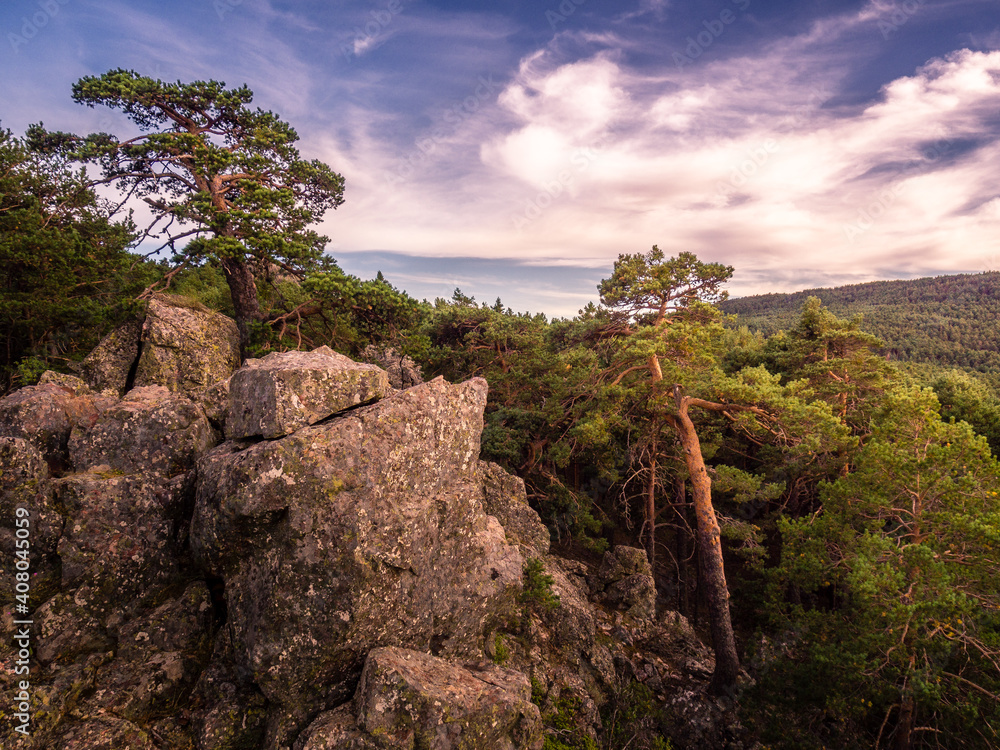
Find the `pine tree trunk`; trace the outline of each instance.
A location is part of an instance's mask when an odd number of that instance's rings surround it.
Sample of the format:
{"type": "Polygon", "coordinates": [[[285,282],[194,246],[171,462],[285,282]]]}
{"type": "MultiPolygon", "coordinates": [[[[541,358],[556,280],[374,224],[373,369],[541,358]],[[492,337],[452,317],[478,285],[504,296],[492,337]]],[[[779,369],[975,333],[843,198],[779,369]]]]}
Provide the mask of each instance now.
{"type": "Polygon", "coordinates": [[[657,446],[654,440],[645,496],[646,546],[647,556],[650,567],[655,576],[656,509],[655,502],[655,494],[657,463],[656,454],[657,446]]]}
{"type": "Polygon", "coordinates": [[[904,692],[901,704],[899,722],[897,726],[893,748],[896,750],[911,750],[912,743],[913,716],[915,707],[912,694],[908,690],[904,692]]]}
{"type": "Polygon", "coordinates": [[[709,692],[716,695],[728,693],[734,687],[740,668],[729,608],[729,594],[725,577],[720,530],[711,500],[711,480],[708,475],[696,430],[688,414],[688,399],[675,390],[678,413],[674,425],[682,445],[691,482],[697,529],[700,579],[709,613],[710,626],[716,662],[709,692]]]}
{"type": "Polygon", "coordinates": [[[240,258],[224,258],[221,263],[224,274],[229,287],[235,313],[236,322],[240,333],[241,357],[245,359],[247,348],[249,344],[249,323],[262,319],[254,276],[246,261],[240,258]]]}

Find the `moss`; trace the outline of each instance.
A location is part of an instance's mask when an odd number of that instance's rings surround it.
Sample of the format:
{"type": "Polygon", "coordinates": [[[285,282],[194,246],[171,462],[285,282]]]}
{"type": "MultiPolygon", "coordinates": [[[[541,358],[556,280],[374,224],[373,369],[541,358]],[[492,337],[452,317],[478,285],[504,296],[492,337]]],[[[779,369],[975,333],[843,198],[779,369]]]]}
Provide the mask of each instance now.
{"type": "Polygon", "coordinates": [[[666,717],[663,711],[656,703],[652,690],[636,680],[613,689],[608,701],[601,708],[602,721],[605,731],[605,744],[611,750],[626,748],[657,750],[670,750],[672,746],[669,740],[665,738],[666,717]]]}
{"type": "Polygon", "coordinates": [[[501,665],[506,662],[510,655],[510,651],[505,642],[503,635],[498,632],[495,637],[493,656],[493,660],[496,664],[501,665]]]}
{"type": "Polygon", "coordinates": [[[160,292],[155,294],[155,298],[171,306],[186,309],[194,310],[200,312],[209,313],[214,312],[197,299],[180,295],[160,292]]]}
{"type": "Polygon", "coordinates": [[[547,693],[545,686],[533,675],[530,677],[531,689],[531,702],[536,705],[541,706],[547,693]]]}

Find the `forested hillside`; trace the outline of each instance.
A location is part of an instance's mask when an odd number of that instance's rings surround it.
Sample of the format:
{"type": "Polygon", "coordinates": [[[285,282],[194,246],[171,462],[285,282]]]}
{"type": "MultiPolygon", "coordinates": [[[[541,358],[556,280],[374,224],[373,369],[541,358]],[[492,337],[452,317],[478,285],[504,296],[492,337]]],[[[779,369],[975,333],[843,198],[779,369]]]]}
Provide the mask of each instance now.
{"type": "Polygon", "coordinates": [[[842,317],[862,316],[862,328],[884,340],[882,350],[890,360],[923,363],[963,368],[985,374],[994,385],[1000,384],[1000,272],[981,273],[896,281],[882,281],[831,288],[815,289],[789,294],[767,294],[728,300],[721,305],[722,311],[739,316],[737,323],[768,336],[793,325],[805,300],[811,296],[818,297],[830,311],[842,317]]]}

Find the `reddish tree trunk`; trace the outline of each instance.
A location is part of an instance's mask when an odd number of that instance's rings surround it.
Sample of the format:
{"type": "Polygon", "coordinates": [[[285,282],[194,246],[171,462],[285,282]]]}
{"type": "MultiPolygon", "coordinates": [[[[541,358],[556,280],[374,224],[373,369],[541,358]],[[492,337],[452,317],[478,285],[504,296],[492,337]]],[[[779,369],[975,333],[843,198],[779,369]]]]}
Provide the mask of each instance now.
{"type": "Polygon", "coordinates": [[[682,445],[692,487],[692,495],[697,527],[700,578],[709,612],[710,625],[716,664],[709,690],[713,694],[728,693],[736,683],[740,668],[729,608],[729,594],[725,577],[720,530],[711,500],[711,480],[708,475],[696,430],[688,414],[690,399],[681,395],[679,388],[675,388],[675,399],[679,413],[673,424],[682,445]]]}

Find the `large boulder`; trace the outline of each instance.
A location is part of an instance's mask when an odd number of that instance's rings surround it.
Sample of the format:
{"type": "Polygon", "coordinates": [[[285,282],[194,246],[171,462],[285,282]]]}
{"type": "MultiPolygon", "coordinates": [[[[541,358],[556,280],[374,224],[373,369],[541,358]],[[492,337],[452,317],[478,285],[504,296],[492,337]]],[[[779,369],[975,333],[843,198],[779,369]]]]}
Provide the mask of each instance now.
{"type": "Polygon", "coordinates": [[[409,388],[424,382],[420,366],[416,364],[412,358],[399,352],[391,347],[378,347],[374,345],[368,345],[362,353],[362,357],[365,361],[378,366],[387,372],[391,387],[397,390],[409,388]]]}
{"type": "Polygon", "coordinates": [[[134,611],[165,585],[178,581],[181,576],[182,533],[185,526],[184,511],[189,506],[192,488],[186,474],[167,479],[153,474],[127,474],[100,469],[59,478],[53,482],[56,502],[68,518],[58,548],[61,563],[61,583],[64,590],[78,590],[74,597],[78,603],[87,605],[105,621],[114,613],[134,611]]]}
{"type": "Polygon", "coordinates": [[[524,552],[533,557],[542,557],[550,551],[550,534],[535,510],[528,505],[524,481],[520,478],[508,473],[495,463],[480,461],[477,468],[483,492],[483,505],[486,513],[497,518],[507,534],[508,539],[522,546],[524,552]]]}
{"type": "Polygon", "coordinates": [[[37,666],[32,686],[42,708],[37,716],[30,748],[73,748],[78,750],[135,748],[191,747],[184,716],[176,707],[185,703],[192,687],[210,657],[213,611],[204,582],[190,582],[177,596],[125,623],[113,638],[106,636],[91,619],[73,620],[74,612],[61,594],[39,611],[39,658],[43,664],[57,654],[60,664],[49,671],[50,681],[40,681],[37,666]]]}
{"type": "Polygon", "coordinates": [[[616,546],[613,550],[607,551],[596,574],[590,581],[597,601],[639,619],[653,620],[655,616],[656,591],[651,569],[644,550],[625,546],[616,546]]]}
{"type": "Polygon", "coordinates": [[[355,699],[359,727],[376,740],[380,748],[455,750],[462,748],[490,748],[496,750],[539,750],[542,746],[541,719],[538,707],[531,702],[531,686],[527,675],[493,666],[475,672],[424,653],[392,647],[375,649],[368,656],[355,699]]]}
{"type": "Polygon", "coordinates": [[[494,666],[462,667],[425,653],[399,648],[376,648],[369,654],[353,701],[319,715],[300,736],[294,750],[458,750],[468,748],[488,748],[492,750],[538,750],[543,744],[540,709],[531,701],[531,684],[526,674],[494,666]]]}
{"type": "Polygon", "coordinates": [[[120,397],[130,385],[130,377],[134,377],[133,368],[139,355],[144,316],[138,316],[128,320],[105,336],[94,350],[90,352],[80,365],[80,376],[90,388],[97,392],[116,397],[120,397]]]}
{"type": "Polygon", "coordinates": [[[65,387],[49,383],[42,385],[24,387],[0,399],[0,436],[25,439],[39,450],[53,471],[64,470],[68,464],[68,442],[73,428],[87,428],[94,424],[101,410],[111,403],[108,399],[96,398],[77,394],[65,387]]]}
{"type": "Polygon", "coordinates": [[[69,441],[70,460],[77,471],[85,471],[100,466],[107,470],[125,473],[150,472],[168,476],[184,473],[192,468],[198,456],[216,444],[217,438],[202,408],[186,397],[172,393],[162,385],[132,389],[123,400],[105,409],[92,425],[75,427],[69,441]]]}
{"type": "Polygon", "coordinates": [[[159,295],[151,299],[142,329],[141,348],[135,374],[134,386],[161,385],[172,391],[191,395],[220,381],[229,378],[240,365],[240,335],[235,322],[228,317],[176,296],[159,295]]]}
{"type": "Polygon", "coordinates": [[[248,360],[229,380],[229,408],[226,417],[226,435],[230,438],[261,437],[274,438],[289,434],[304,426],[314,424],[340,411],[381,398],[390,392],[387,373],[374,365],[360,364],[323,346],[311,352],[293,351],[269,354],[265,358],[248,360]]]}
{"type": "Polygon", "coordinates": [[[358,727],[355,712],[351,703],[347,703],[335,709],[321,713],[299,736],[293,746],[293,750],[382,750],[381,746],[366,732],[358,727]]]}
{"type": "Polygon", "coordinates": [[[229,377],[240,364],[240,337],[235,321],[225,316],[211,311],[198,303],[175,295],[159,294],[153,296],[140,314],[128,320],[105,337],[80,365],[80,375],[93,390],[119,397],[133,387],[160,385],[172,391],[191,395],[229,377]]]}
{"type": "Polygon", "coordinates": [[[29,573],[31,594],[28,605],[33,608],[46,593],[58,586],[59,568],[56,550],[63,527],[63,518],[58,512],[52,498],[48,465],[43,456],[33,444],[22,438],[1,437],[0,442],[0,551],[9,556],[5,567],[11,577],[8,584],[0,590],[0,603],[5,605],[15,600],[14,571],[29,573]]]}
{"type": "Polygon", "coordinates": [[[486,630],[496,621],[513,617],[523,561],[516,547],[507,544],[500,524],[482,512],[476,470],[487,384],[479,378],[457,386],[437,379],[317,426],[305,427],[277,441],[225,443],[201,459],[191,545],[198,562],[225,579],[229,622],[239,658],[267,697],[288,715],[270,728],[272,742],[303,723],[311,711],[335,705],[351,695],[367,653],[376,646],[393,645],[448,655],[479,659],[486,630]]]}
{"type": "Polygon", "coordinates": [[[66,389],[74,395],[92,395],[91,389],[82,379],[73,375],[47,370],[39,378],[38,385],[54,385],[66,389]]]}

